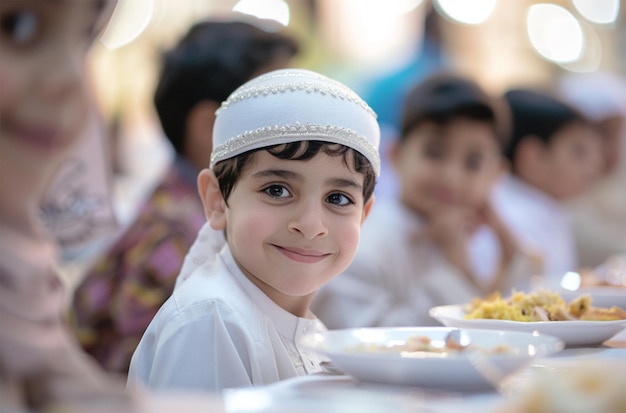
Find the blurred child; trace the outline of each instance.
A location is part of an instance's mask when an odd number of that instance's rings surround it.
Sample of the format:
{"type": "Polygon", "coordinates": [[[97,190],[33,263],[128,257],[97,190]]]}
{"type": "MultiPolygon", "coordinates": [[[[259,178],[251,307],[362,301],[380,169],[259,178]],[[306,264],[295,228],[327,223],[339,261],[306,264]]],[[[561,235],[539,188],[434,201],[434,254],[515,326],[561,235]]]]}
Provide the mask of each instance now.
{"type": "MultiPolygon", "coordinates": [[[[108,370],[127,373],[131,357],[148,325],[160,307],[171,294],[185,256],[206,220],[198,193],[196,180],[199,171],[209,165],[212,146],[212,132],[216,109],[237,87],[258,74],[288,66],[298,47],[294,40],[276,32],[267,32],[249,23],[234,21],[203,21],[193,25],[177,44],[165,53],[154,98],[155,107],[164,132],[176,153],[176,158],[160,182],[142,206],[137,216],[130,226],[93,268],[75,294],[74,317],[78,335],[85,349],[108,370]]],[[[209,230],[208,225],[202,232],[215,242],[211,250],[218,251],[225,242],[221,232],[209,230]]]]}
{"type": "Polygon", "coordinates": [[[567,203],[566,207],[570,216],[580,267],[591,268],[601,265],[611,257],[626,251],[626,185],[626,77],[611,72],[596,72],[584,74],[572,74],[560,78],[558,83],[560,94],[567,102],[575,107],[588,117],[595,128],[601,135],[604,149],[603,177],[583,194],[567,203]]]}
{"type": "Polygon", "coordinates": [[[106,400],[109,411],[129,411],[130,401],[123,384],[105,374],[83,353],[67,329],[63,320],[69,294],[55,266],[56,246],[41,226],[39,207],[47,185],[56,168],[82,135],[92,102],[87,89],[85,59],[88,49],[111,13],[112,1],[67,1],[3,0],[0,4],[0,328],[0,411],[41,411],[55,408],[62,412],[71,407],[86,412],[94,410],[100,401],[106,400]]]}
{"type": "Polygon", "coordinates": [[[541,255],[548,284],[559,281],[566,272],[579,270],[573,235],[563,202],[582,194],[598,177],[602,164],[602,153],[600,137],[580,113],[548,93],[525,89],[513,89],[505,92],[504,97],[511,109],[513,127],[511,140],[507,146],[505,153],[511,165],[511,173],[499,182],[493,194],[494,204],[505,222],[521,242],[541,255]]]}
{"type": "Polygon", "coordinates": [[[216,391],[226,388],[268,384],[287,378],[321,371],[318,356],[301,348],[297,341],[302,335],[326,329],[308,308],[317,289],[345,269],[353,258],[358,244],[361,225],[373,203],[372,195],[380,166],[378,151],[380,132],[373,111],[352,91],[343,85],[317,73],[299,69],[271,71],[248,82],[231,94],[218,110],[214,128],[211,168],[203,170],[198,177],[198,187],[208,220],[213,230],[224,231],[227,243],[217,256],[198,263],[191,276],[177,287],[149,326],[132,358],[129,374],[129,384],[140,382],[153,388],[192,388],[216,391]]]}
{"type": "Polygon", "coordinates": [[[392,160],[399,178],[399,193],[397,199],[377,203],[363,228],[361,242],[355,259],[345,272],[321,289],[312,308],[329,328],[407,325],[431,325],[438,323],[427,314],[432,306],[467,302],[475,296],[498,290],[509,293],[512,286],[524,287],[531,262],[520,252],[515,241],[495,214],[488,202],[491,187],[503,169],[501,146],[506,135],[506,120],[501,108],[474,82],[454,75],[441,74],[430,77],[415,86],[408,94],[403,107],[401,134],[392,152],[392,160]],[[484,257],[474,248],[480,245],[481,234],[491,234],[492,250],[484,257]],[[472,254],[479,254],[478,259],[494,261],[489,272],[479,271],[472,258],[472,254]]]}

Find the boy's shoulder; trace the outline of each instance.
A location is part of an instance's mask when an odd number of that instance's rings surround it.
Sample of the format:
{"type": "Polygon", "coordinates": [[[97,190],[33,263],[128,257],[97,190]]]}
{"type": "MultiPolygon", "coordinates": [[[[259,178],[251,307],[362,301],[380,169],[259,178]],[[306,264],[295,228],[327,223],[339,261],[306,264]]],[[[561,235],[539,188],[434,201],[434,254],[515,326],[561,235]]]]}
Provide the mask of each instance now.
{"type": "Polygon", "coordinates": [[[200,317],[204,313],[210,313],[216,311],[223,313],[245,313],[252,310],[254,305],[220,259],[216,259],[197,268],[191,276],[173,292],[162,308],[166,319],[183,316],[193,316],[193,313],[200,317]]]}
{"type": "Polygon", "coordinates": [[[376,234],[385,234],[391,237],[399,236],[407,230],[411,230],[416,229],[422,225],[420,216],[404,207],[398,199],[390,198],[377,199],[373,206],[370,214],[364,222],[363,227],[362,237],[366,237],[370,234],[378,239],[383,238],[376,234]]]}
{"type": "Polygon", "coordinates": [[[520,218],[534,222],[541,218],[545,221],[550,221],[559,217],[565,216],[565,210],[559,202],[542,191],[517,177],[511,175],[507,175],[494,186],[492,193],[492,200],[499,212],[505,215],[512,214],[520,218]]]}
{"type": "Polygon", "coordinates": [[[389,256],[402,255],[409,245],[407,241],[410,234],[416,231],[422,225],[419,217],[401,205],[398,200],[390,198],[382,200],[377,199],[370,214],[364,222],[360,236],[359,246],[355,260],[371,262],[387,260],[389,256]]]}

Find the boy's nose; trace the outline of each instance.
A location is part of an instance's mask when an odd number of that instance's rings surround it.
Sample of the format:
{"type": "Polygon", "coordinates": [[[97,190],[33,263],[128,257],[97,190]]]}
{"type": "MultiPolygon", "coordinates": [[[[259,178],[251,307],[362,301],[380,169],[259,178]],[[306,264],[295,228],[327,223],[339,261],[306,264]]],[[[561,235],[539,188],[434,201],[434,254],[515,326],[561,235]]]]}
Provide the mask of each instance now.
{"type": "Polygon", "coordinates": [[[296,207],[289,222],[288,227],[289,231],[299,233],[306,239],[313,239],[317,237],[326,235],[329,232],[323,218],[323,206],[319,205],[315,202],[311,202],[306,204],[296,207]]]}
{"type": "Polygon", "coordinates": [[[448,164],[444,165],[440,172],[441,178],[448,188],[455,188],[462,184],[463,176],[464,172],[462,168],[454,164],[448,164]]]}
{"type": "Polygon", "coordinates": [[[84,86],[83,62],[80,53],[80,45],[75,44],[68,42],[63,43],[63,47],[55,47],[55,52],[49,54],[45,67],[46,75],[41,77],[45,82],[40,89],[44,98],[58,101],[73,93],[84,86]]]}

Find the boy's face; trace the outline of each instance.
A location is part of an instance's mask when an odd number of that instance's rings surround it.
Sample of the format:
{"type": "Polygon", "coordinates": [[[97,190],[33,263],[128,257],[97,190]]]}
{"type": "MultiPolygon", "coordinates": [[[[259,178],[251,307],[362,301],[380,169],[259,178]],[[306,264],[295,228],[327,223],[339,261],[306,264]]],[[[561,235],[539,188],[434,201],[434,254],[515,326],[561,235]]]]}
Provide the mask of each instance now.
{"type": "Polygon", "coordinates": [[[299,310],[305,311],[314,292],[346,268],[356,253],[361,225],[373,202],[373,198],[364,206],[363,191],[363,175],[352,171],[345,164],[341,156],[330,156],[321,152],[309,161],[285,160],[279,159],[262,150],[254,154],[252,160],[244,169],[228,200],[229,207],[225,207],[225,223],[228,242],[233,255],[244,274],[278,304],[287,309],[304,304],[299,310]]]}
{"type": "Polygon", "coordinates": [[[478,208],[487,201],[491,187],[501,170],[502,162],[496,139],[488,123],[463,118],[459,118],[444,126],[429,122],[419,125],[405,139],[394,148],[392,155],[394,166],[398,174],[401,200],[409,208],[427,217],[442,209],[451,207],[478,208]]]}
{"type": "Polygon", "coordinates": [[[603,166],[602,147],[601,138],[591,128],[575,123],[562,128],[555,133],[549,145],[542,145],[535,161],[532,165],[541,189],[557,199],[568,199],[579,195],[586,190],[600,174],[603,166]]]}
{"type": "Polygon", "coordinates": [[[0,165],[2,176],[11,176],[16,185],[25,184],[29,178],[39,179],[49,171],[79,136],[87,117],[88,100],[85,85],[84,62],[86,53],[99,29],[102,15],[101,7],[105,2],[92,0],[66,1],[1,0],[0,5],[0,165]]]}

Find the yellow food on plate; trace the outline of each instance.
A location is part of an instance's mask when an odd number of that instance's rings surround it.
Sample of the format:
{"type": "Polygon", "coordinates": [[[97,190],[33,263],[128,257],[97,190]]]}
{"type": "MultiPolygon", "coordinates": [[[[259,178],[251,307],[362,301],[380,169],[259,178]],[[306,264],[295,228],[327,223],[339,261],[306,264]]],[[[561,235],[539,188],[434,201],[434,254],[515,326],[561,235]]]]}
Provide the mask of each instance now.
{"type": "Polygon", "coordinates": [[[514,291],[510,297],[504,299],[498,292],[484,298],[476,298],[467,306],[465,319],[493,319],[517,321],[523,322],[580,320],[593,321],[609,321],[626,319],[626,311],[618,307],[604,308],[592,306],[592,299],[590,295],[584,294],[569,302],[565,301],[558,293],[543,289],[536,292],[528,293],[514,291]]]}

